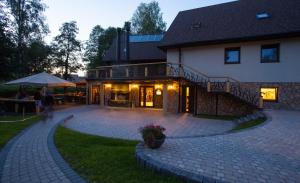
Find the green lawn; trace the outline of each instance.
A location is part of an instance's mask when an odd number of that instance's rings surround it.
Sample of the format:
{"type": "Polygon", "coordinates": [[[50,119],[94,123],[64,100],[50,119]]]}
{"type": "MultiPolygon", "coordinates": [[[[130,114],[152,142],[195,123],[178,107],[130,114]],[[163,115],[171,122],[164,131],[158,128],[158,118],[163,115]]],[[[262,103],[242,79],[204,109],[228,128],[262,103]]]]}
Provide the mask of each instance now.
{"type": "Polygon", "coordinates": [[[213,115],[203,114],[199,114],[194,117],[209,119],[223,120],[227,120],[229,121],[239,118],[239,116],[223,115],[217,115],[219,116],[213,115]]]}
{"type": "MultiPolygon", "coordinates": [[[[40,120],[40,117],[36,116],[32,118],[21,122],[0,122],[0,149],[13,137],[22,131],[22,130],[36,122],[40,120]]],[[[7,116],[5,117],[0,117],[0,121],[3,120],[11,120],[18,119],[18,117],[15,116],[11,117],[7,116]]],[[[20,116],[19,118],[22,119],[20,116]]]]}
{"type": "Polygon", "coordinates": [[[182,182],[174,177],[167,176],[154,173],[139,166],[136,161],[134,156],[135,148],[138,142],[136,141],[124,140],[108,138],[82,134],[63,127],[59,127],[55,135],[55,143],[64,158],[81,176],[90,182],[113,183],[118,183],[122,182],[127,183],[171,183],[182,182]]]}
{"type": "MultiPolygon", "coordinates": [[[[0,121],[10,121],[23,120],[23,117],[20,115],[16,115],[18,116],[0,116],[0,121]]],[[[31,116],[31,115],[25,115],[25,119],[33,116],[31,116]]]]}
{"type": "Polygon", "coordinates": [[[257,125],[261,124],[266,121],[266,118],[259,118],[259,119],[247,121],[247,122],[237,125],[233,130],[232,128],[232,131],[236,131],[244,129],[253,127],[257,125]]]}

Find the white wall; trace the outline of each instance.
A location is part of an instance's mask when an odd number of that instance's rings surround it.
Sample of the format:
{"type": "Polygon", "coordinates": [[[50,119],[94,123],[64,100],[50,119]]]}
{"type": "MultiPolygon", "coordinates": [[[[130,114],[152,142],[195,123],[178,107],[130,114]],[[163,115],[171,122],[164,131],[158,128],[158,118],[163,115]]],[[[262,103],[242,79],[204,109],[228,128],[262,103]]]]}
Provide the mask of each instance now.
{"type": "MultiPolygon", "coordinates": [[[[245,82],[300,82],[300,38],[292,38],[290,39],[275,40],[267,41],[253,42],[207,46],[203,46],[187,48],[182,48],[182,64],[189,66],[209,76],[227,76],[245,82]],[[260,63],[261,45],[266,44],[272,44],[274,43],[280,43],[280,63],[260,63]],[[241,64],[224,64],[224,49],[230,47],[241,47],[241,64]]],[[[167,51],[167,58],[168,62],[178,62],[178,49],[172,49],[167,51]]]]}

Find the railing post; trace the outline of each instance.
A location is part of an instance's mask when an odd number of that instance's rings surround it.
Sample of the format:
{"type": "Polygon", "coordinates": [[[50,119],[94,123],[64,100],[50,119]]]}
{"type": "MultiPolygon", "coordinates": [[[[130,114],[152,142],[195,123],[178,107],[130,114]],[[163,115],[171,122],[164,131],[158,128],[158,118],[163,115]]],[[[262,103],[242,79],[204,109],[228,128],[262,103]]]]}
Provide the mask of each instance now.
{"type": "Polygon", "coordinates": [[[126,77],[129,77],[129,70],[130,69],[126,68],[126,77]]]}
{"type": "Polygon", "coordinates": [[[207,83],[207,92],[211,92],[211,82],[209,80],[207,83]]]}
{"type": "Polygon", "coordinates": [[[263,103],[264,105],[263,99],[263,98],[264,97],[260,96],[259,101],[259,109],[263,109],[263,103]]]}
{"type": "Polygon", "coordinates": [[[179,75],[180,77],[184,77],[184,72],[182,66],[180,66],[179,69],[179,75]]]}
{"type": "Polygon", "coordinates": [[[170,68],[168,64],[166,66],[166,76],[170,76],[170,68]]]}
{"type": "Polygon", "coordinates": [[[148,67],[145,67],[145,77],[148,77],[148,67]]]}
{"type": "Polygon", "coordinates": [[[95,78],[99,78],[99,70],[96,70],[96,74],[95,78]]]}
{"type": "Polygon", "coordinates": [[[113,72],[111,68],[110,70],[110,78],[114,77],[113,76],[113,72]]]}
{"type": "Polygon", "coordinates": [[[230,93],[230,81],[228,79],[226,82],[226,92],[229,93],[230,93]]]}

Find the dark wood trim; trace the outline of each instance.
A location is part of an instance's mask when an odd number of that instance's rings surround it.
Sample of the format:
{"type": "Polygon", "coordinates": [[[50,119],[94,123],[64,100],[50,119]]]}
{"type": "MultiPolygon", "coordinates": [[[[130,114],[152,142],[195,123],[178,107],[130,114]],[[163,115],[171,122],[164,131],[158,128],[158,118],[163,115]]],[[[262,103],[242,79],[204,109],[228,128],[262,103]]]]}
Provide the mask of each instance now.
{"type": "Polygon", "coordinates": [[[280,43],[277,43],[273,44],[269,44],[261,45],[260,55],[260,59],[261,63],[280,63],[280,43]],[[262,55],[262,53],[263,49],[267,49],[270,48],[276,48],[277,50],[277,55],[276,60],[269,61],[263,60],[262,55]]]}
{"type": "Polygon", "coordinates": [[[230,48],[225,48],[224,51],[224,64],[240,64],[241,62],[241,48],[239,47],[228,47],[230,48]],[[238,62],[227,62],[227,52],[230,51],[238,51],[238,62]]]}
{"type": "Polygon", "coordinates": [[[263,88],[269,89],[267,88],[272,89],[276,89],[276,100],[271,100],[263,99],[264,102],[267,102],[278,103],[279,99],[279,93],[278,95],[279,91],[279,87],[269,86],[261,86],[260,89],[259,93],[260,91],[260,96],[262,92],[261,91],[262,87],[263,88]]]}

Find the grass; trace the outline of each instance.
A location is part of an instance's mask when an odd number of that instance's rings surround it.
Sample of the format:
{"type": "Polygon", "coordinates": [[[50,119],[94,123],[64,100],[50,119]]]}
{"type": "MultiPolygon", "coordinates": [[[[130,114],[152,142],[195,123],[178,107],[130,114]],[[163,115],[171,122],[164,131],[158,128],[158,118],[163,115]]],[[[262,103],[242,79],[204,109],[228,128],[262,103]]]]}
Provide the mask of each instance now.
{"type": "Polygon", "coordinates": [[[217,115],[202,114],[198,114],[197,116],[196,114],[196,117],[201,118],[210,119],[223,120],[227,120],[229,121],[239,118],[239,116],[223,115],[219,115],[215,116],[217,115]]]}
{"type": "Polygon", "coordinates": [[[255,120],[251,120],[244,123],[242,123],[238,125],[233,129],[232,130],[232,131],[236,131],[244,129],[253,127],[257,125],[261,124],[266,121],[266,118],[259,118],[255,120]]]}
{"type": "MultiPolygon", "coordinates": [[[[0,122],[0,149],[3,148],[6,143],[12,138],[19,133],[24,129],[29,126],[40,120],[40,116],[36,116],[32,118],[21,122],[0,122]]],[[[16,116],[12,116],[12,117],[7,116],[5,117],[0,117],[0,120],[12,120],[17,118],[16,116]]]]}
{"type": "Polygon", "coordinates": [[[63,127],[59,127],[55,135],[55,143],[64,158],[81,176],[90,182],[113,183],[117,183],[121,182],[128,183],[176,183],[181,181],[174,177],[154,173],[154,172],[144,169],[138,165],[134,157],[135,147],[139,141],[122,140],[96,136],[88,135],[73,131],[63,127]]]}
{"type": "MultiPolygon", "coordinates": [[[[23,117],[19,115],[14,116],[8,115],[10,116],[0,116],[0,121],[12,121],[23,120],[23,117]]],[[[31,117],[31,115],[25,115],[25,119],[31,117]]]]}

